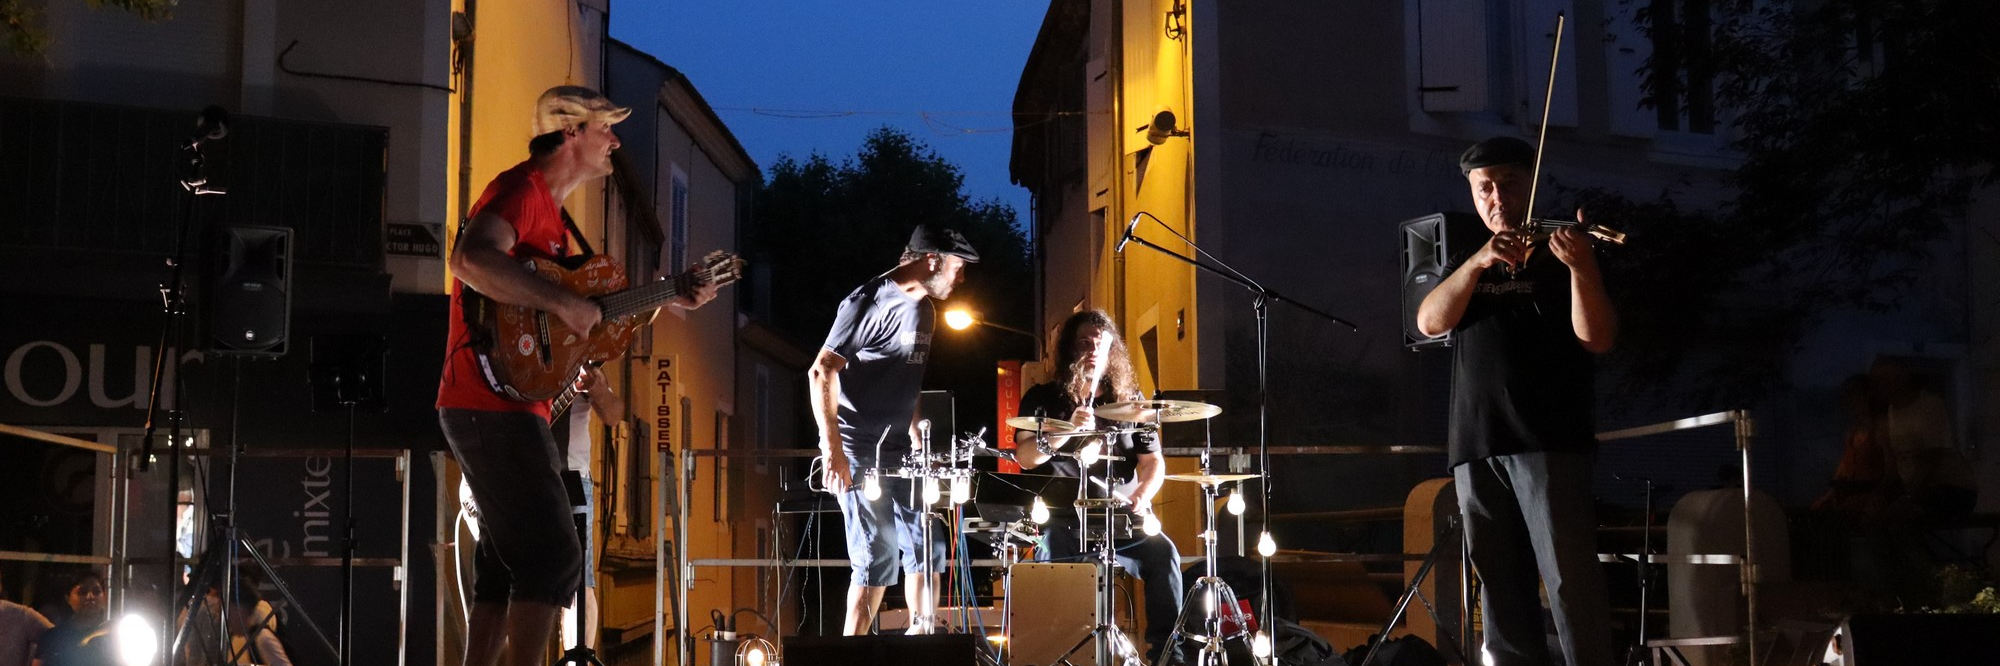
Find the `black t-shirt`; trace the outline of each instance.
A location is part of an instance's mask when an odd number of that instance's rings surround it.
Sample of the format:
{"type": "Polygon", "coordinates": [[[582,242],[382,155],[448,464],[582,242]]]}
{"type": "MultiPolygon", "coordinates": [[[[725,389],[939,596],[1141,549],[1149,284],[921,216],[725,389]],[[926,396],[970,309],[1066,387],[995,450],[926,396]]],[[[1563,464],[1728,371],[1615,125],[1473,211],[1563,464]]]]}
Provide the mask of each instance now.
{"type": "Polygon", "coordinates": [[[1451,466],[1494,456],[1528,452],[1589,450],[1596,445],[1593,429],[1594,371],[1592,358],[1576,338],[1571,318],[1570,269],[1544,247],[1533,254],[1519,277],[1509,277],[1502,263],[1483,272],[1455,331],[1452,403],[1448,440],[1451,466]]]}
{"type": "MultiPolygon", "coordinates": [[[[1114,486],[1135,480],[1139,457],[1157,451],[1157,437],[1153,431],[1112,435],[1102,454],[1123,459],[1110,462],[1114,486]]],[[[1042,416],[1068,421],[1076,407],[1060,386],[1053,382],[1032,387],[1022,395],[1018,414],[1022,416],[1042,416]]],[[[1074,457],[1058,456],[1027,472],[1070,477],[1081,477],[1081,466],[1074,457]]],[[[1111,421],[1098,417],[1097,428],[1135,425],[1111,421]]],[[[1095,497],[1106,497],[1105,489],[1086,483],[1089,495],[1095,497]]],[[[1119,401],[1101,396],[1095,400],[1094,406],[1119,401]]],[[[1064,444],[1067,440],[1052,440],[1052,444],[1064,444]]],[[[1096,468],[1096,474],[1102,474],[1102,468],[1096,468]]]]}

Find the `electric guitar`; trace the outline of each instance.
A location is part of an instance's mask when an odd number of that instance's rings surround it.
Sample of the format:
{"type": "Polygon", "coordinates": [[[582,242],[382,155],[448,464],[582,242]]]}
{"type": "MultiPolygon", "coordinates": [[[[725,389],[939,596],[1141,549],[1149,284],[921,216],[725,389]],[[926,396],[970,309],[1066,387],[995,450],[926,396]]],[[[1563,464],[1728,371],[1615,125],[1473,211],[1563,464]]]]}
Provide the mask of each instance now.
{"type": "Polygon", "coordinates": [[[740,279],[746,262],[734,255],[718,251],[706,255],[698,266],[680,274],[627,289],[627,277],[617,261],[606,255],[594,255],[576,260],[531,259],[523,263],[527,271],[589,298],[599,306],[604,317],[587,336],[578,335],[551,313],[527,307],[500,303],[467,288],[461,292],[462,308],[472,339],[472,347],[483,377],[494,391],[517,401],[540,401],[560,394],[574,379],[584,361],[607,361],[624,354],[635,326],[646,322],[655,310],[676,298],[706,285],[725,285],[740,279]]]}

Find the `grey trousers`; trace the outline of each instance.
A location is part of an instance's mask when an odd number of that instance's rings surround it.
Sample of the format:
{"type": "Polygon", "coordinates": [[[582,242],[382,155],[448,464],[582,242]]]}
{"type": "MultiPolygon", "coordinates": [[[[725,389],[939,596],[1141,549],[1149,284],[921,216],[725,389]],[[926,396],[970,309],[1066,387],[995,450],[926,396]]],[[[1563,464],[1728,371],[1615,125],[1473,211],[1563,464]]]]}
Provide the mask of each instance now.
{"type": "Polygon", "coordinates": [[[1496,666],[1547,666],[1553,663],[1547,647],[1537,584],[1545,585],[1565,664],[1569,666],[1611,666],[1616,663],[1608,621],[1609,603],[1604,573],[1596,554],[1596,523],[1590,485],[1595,455],[1590,452],[1534,453],[1497,456],[1454,467],[1455,486],[1470,545],[1470,558],[1482,581],[1485,646],[1496,666]]]}

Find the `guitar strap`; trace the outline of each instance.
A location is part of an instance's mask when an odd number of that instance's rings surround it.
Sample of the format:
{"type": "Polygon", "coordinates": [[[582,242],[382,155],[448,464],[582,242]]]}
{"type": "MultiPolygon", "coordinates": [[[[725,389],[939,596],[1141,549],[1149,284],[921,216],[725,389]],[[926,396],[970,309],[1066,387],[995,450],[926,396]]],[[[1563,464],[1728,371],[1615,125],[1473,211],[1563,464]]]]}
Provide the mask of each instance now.
{"type": "Polygon", "coordinates": [[[594,250],[571,216],[565,208],[559,208],[560,215],[568,231],[581,249],[581,256],[587,257],[595,254],[594,250]]]}

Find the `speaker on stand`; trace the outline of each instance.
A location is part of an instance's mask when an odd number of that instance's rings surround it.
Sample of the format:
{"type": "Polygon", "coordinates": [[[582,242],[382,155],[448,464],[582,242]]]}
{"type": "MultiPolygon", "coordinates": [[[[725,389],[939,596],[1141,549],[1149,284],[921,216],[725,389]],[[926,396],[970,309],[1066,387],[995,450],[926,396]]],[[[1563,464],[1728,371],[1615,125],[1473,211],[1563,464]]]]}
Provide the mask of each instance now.
{"type": "Polygon", "coordinates": [[[1423,301],[1456,266],[1470,257],[1492,235],[1474,213],[1444,212],[1399,222],[1401,247],[1402,315],[1406,346],[1413,351],[1451,346],[1453,336],[1449,333],[1436,339],[1423,335],[1416,326],[1417,313],[1423,301]]]}
{"type": "Polygon", "coordinates": [[[292,231],[286,227],[230,226],[219,229],[210,247],[206,286],[207,304],[203,309],[204,335],[208,349],[218,354],[260,357],[279,357],[288,351],[291,302],[292,252],[292,231]]]}

